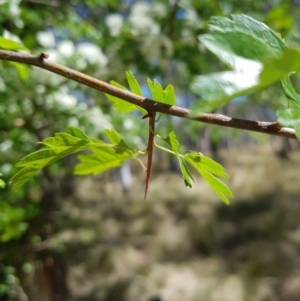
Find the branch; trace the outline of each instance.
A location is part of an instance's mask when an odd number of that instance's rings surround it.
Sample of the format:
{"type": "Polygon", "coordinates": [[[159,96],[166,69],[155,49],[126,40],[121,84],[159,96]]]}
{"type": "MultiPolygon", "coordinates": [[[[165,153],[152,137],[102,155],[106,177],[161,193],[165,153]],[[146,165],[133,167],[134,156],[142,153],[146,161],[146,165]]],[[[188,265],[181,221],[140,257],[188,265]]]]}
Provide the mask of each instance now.
{"type": "Polygon", "coordinates": [[[50,6],[54,6],[56,7],[60,5],[59,2],[55,1],[55,0],[50,2],[49,4],[49,2],[44,0],[45,1],[41,0],[25,0],[25,1],[34,3],[46,5],[50,6]]]}
{"type": "Polygon", "coordinates": [[[282,127],[276,122],[255,121],[233,118],[219,114],[214,114],[202,113],[194,117],[190,116],[191,111],[185,108],[163,104],[125,90],[120,89],[102,81],[59,64],[52,62],[48,60],[48,54],[43,52],[38,56],[21,53],[0,50],[0,60],[12,61],[30,65],[36,66],[60,75],[95,89],[122,99],[143,108],[149,112],[157,112],[210,124],[256,132],[279,136],[293,139],[297,139],[294,129],[282,127]]]}

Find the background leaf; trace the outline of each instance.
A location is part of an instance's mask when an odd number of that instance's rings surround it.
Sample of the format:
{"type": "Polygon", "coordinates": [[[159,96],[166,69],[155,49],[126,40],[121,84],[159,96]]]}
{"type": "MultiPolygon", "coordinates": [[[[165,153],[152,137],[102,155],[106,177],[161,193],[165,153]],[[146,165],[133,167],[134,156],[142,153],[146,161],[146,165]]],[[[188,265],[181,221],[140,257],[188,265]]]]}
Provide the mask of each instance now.
{"type": "Polygon", "coordinates": [[[281,83],[282,89],[287,98],[292,104],[294,106],[298,108],[300,108],[300,98],[296,91],[295,90],[290,80],[289,76],[287,76],[281,79],[281,83]]]}
{"type": "MultiPolygon", "coordinates": [[[[6,184],[1,178],[0,179],[0,188],[5,188],[6,184]]],[[[0,173],[0,177],[2,176],[2,173],[0,173]]]]}
{"type": "Polygon", "coordinates": [[[291,72],[299,70],[300,64],[300,54],[298,50],[288,48],[280,37],[264,24],[244,15],[233,15],[232,20],[222,17],[216,17],[211,19],[210,26],[210,34],[200,36],[200,40],[207,48],[221,59],[225,63],[235,70],[206,75],[197,76],[191,85],[191,90],[202,98],[192,107],[193,114],[203,111],[212,110],[226,103],[233,98],[262,88],[290,74],[291,72]]]}
{"type": "Polygon", "coordinates": [[[24,80],[28,79],[29,75],[29,67],[23,64],[22,64],[15,62],[8,62],[8,63],[16,68],[18,72],[20,77],[24,80]]]}
{"type": "Polygon", "coordinates": [[[281,78],[288,76],[293,72],[299,71],[300,69],[300,51],[296,49],[286,49],[280,57],[276,58],[273,60],[265,62],[264,65],[263,69],[260,75],[260,81],[263,82],[267,82],[271,83],[276,81],[281,78]]]}
{"type": "Polygon", "coordinates": [[[293,127],[295,129],[297,138],[300,140],[300,110],[298,109],[288,109],[284,110],[278,110],[277,113],[277,117],[278,123],[282,125],[283,126],[289,127],[293,127]]]}
{"type": "Polygon", "coordinates": [[[5,38],[0,36],[0,49],[10,50],[17,51],[15,50],[25,49],[21,43],[8,39],[5,38]]]}

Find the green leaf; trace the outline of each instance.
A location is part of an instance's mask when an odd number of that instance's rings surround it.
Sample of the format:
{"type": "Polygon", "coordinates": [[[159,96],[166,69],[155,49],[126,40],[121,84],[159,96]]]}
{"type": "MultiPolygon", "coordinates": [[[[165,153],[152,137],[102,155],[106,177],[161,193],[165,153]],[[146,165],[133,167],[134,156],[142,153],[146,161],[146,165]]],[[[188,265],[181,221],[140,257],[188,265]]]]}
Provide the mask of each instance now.
{"type": "Polygon", "coordinates": [[[194,183],[195,182],[191,173],[189,169],[183,161],[178,157],[180,168],[184,181],[185,185],[191,188],[192,186],[191,179],[194,183]]]}
{"type": "Polygon", "coordinates": [[[254,36],[240,32],[215,32],[212,34],[207,34],[199,37],[200,41],[211,51],[217,56],[225,63],[229,65],[230,67],[235,68],[235,62],[233,62],[229,55],[228,59],[223,53],[225,51],[233,54],[237,56],[256,61],[262,61],[268,58],[274,58],[275,54],[270,46],[266,44],[261,40],[254,36]]]}
{"type": "Polygon", "coordinates": [[[242,14],[235,14],[237,15],[232,15],[232,18],[235,23],[236,27],[242,30],[246,33],[252,34],[263,41],[271,47],[274,52],[281,53],[286,47],[284,41],[281,37],[279,33],[277,33],[272,30],[265,24],[254,19],[249,16],[242,14]]]}
{"type": "MultiPolygon", "coordinates": [[[[56,133],[54,137],[49,137],[40,142],[39,143],[44,145],[50,148],[52,148],[58,151],[59,152],[66,150],[69,148],[78,144],[82,144],[82,143],[82,139],[75,137],[70,134],[66,133],[56,133]]],[[[83,144],[85,144],[88,142],[85,140],[83,140],[84,142],[83,144]]]]}
{"type": "Polygon", "coordinates": [[[206,110],[212,110],[226,103],[233,98],[248,93],[258,90],[288,75],[292,72],[300,69],[300,51],[288,48],[280,37],[264,24],[244,15],[233,15],[231,20],[221,17],[212,18],[210,25],[210,34],[204,35],[200,37],[202,43],[225,63],[235,70],[206,75],[197,76],[191,85],[191,90],[202,98],[192,108],[193,114],[206,110]]]}
{"type": "MultiPolygon", "coordinates": [[[[0,188],[5,188],[6,184],[1,178],[0,181],[0,188]]],[[[1,172],[0,174],[0,178],[2,176],[1,172]]]]}
{"type": "MultiPolygon", "coordinates": [[[[105,94],[108,99],[113,103],[113,107],[118,111],[122,113],[129,113],[137,109],[139,110],[144,114],[148,113],[147,112],[147,111],[140,107],[136,105],[130,103],[124,100],[114,96],[107,94],[105,94]]],[[[125,87],[114,81],[111,81],[110,84],[118,88],[125,90],[127,90],[125,87]]]]}
{"type": "Polygon", "coordinates": [[[218,196],[227,204],[229,203],[228,197],[233,197],[231,190],[223,182],[219,180],[216,176],[227,178],[229,178],[224,169],[221,165],[210,158],[206,157],[200,153],[192,152],[184,155],[184,159],[192,165],[204,178],[209,184],[218,196]]]}
{"type": "Polygon", "coordinates": [[[211,111],[225,104],[233,98],[250,92],[255,90],[259,85],[257,78],[263,66],[258,63],[253,62],[252,67],[250,62],[248,65],[253,71],[248,74],[248,76],[242,71],[232,71],[216,73],[209,75],[200,76],[196,77],[191,86],[191,90],[196,94],[200,96],[201,100],[195,102],[191,109],[192,111],[192,115],[195,115],[199,112],[207,111],[211,111]]]}
{"type": "Polygon", "coordinates": [[[179,143],[173,130],[167,137],[168,138],[163,138],[159,136],[159,138],[166,142],[171,148],[178,160],[183,179],[186,186],[192,187],[192,184],[191,179],[194,183],[194,181],[193,177],[189,169],[186,165],[182,160],[181,156],[178,152],[179,148],[179,143]]]}
{"type": "Polygon", "coordinates": [[[175,91],[173,85],[169,84],[165,89],[166,97],[165,95],[165,100],[166,102],[164,103],[171,105],[175,105],[176,103],[176,98],[175,91]]]}
{"type": "Polygon", "coordinates": [[[35,174],[41,169],[38,167],[24,167],[16,174],[14,176],[10,181],[10,184],[12,184],[12,191],[14,191],[18,189],[25,183],[35,174]]]}
{"type": "Polygon", "coordinates": [[[64,157],[88,148],[92,143],[87,142],[87,139],[91,141],[81,130],[74,128],[70,129],[70,131],[73,135],[66,133],[61,133],[55,134],[55,137],[51,137],[44,139],[41,143],[47,146],[46,148],[37,151],[26,156],[19,161],[16,165],[18,167],[24,167],[11,179],[12,189],[14,190],[18,189],[22,185],[37,172],[46,166],[64,157]],[[80,138],[76,137],[77,136],[84,138],[84,140],[80,138]]]}
{"type": "MultiPolygon", "coordinates": [[[[232,20],[224,17],[212,17],[209,23],[209,28],[215,40],[215,44],[224,49],[226,49],[230,52],[242,57],[255,60],[262,61],[266,58],[270,58],[270,54],[275,55],[281,55],[286,48],[286,46],[280,35],[276,33],[263,23],[256,20],[248,16],[242,14],[240,15],[232,15],[232,20]],[[243,47],[247,45],[249,47],[243,47]]],[[[202,42],[202,35],[200,39],[202,42]]]]}
{"type": "Polygon", "coordinates": [[[224,167],[220,164],[212,159],[203,155],[204,154],[194,152],[190,152],[190,153],[184,155],[184,159],[188,161],[195,169],[202,168],[217,176],[223,177],[224,178],[228,178],[228,176],[225,171],[224,167]]]}
{"type": "Polygon", "coordinates": [[[290,80],[289,76],[287,76],[281,79],[281,86],[283,91],[287,98],[296,108],[300,108],[300,98],[296,91],[295,90],[290,80]]]}
{"type": "Polygon", "coordinates": [[[260,75],[260,81],[264,83],[264,82],[268,82],[270,83],[274,82],[283,77],[288,76],[292,73],[300,70],[300,51],[296,49],[290,48],[291,49],[286,49],[280,57],[276,58],[273,60],[268,61],[264,63],[264,67],[260,75]]]}
{"type": "Polygon", "coordinates": [[[174,132],[173,130],[166,138],[159,137],[163,140],[168,144],[175,153],[176,154],[178,154],[179,144],[179,143],[174,132]]]}
{"type": "Polygon", "coordinates": [[[120,166],[127,159],[133,157],[133,153],[122,152],[124,153],[119,153],[114,149],[110,147],[100,148],[96,148],[92,147],[93,154],[83,155],[79,155],[78,158],[81,161],[75,168],[74,174],[79,175],[95,174],[94,175],[101,173],[107,169],[120,166]]]}
{"type": "Polygon", "coordinates": [[[151,94],[153,99],[156,101],[158,101],[163,102],[164,94],[164,90],[163,90],[161,85],[155,80],[152,82],[148,77],[147,79],[147,83],[151,94]]]}
{"type": "Polygon", "coordinates": [[[33,166],[40,169],[47,165],[54,159],[57,157],[59,152],[55,150],[46,148],[35,152],[26,156],[20,160],[21,161],[16,164],[17,167],[24,167],[33,166]]]}
{"type": "Polygon", "coordinates": [[[40,150],[28,155],[19,161],[16,165],[23,168],[11,179],[11,183],[13,186],[13,190],[18,188],[37,172],[46,166],[66,156],[87,149],[93,150],[93,155],[81,155],[82,163],[77,166],[75,171],[79,174],[90,173],[87,171],[94,168],[95,173],[98,173],[108,168],[121,165],[125,159],[134,157],[138,154],[138,150],[130,148],[115,130],[106,130],[106,134],[109,140],[113,144],[107,144],[100,140],[95,138],[90,138],[83,132],[79,129],[73,127],[68,129],[68,133],[58,133],[53,137],[46,138],[40,143],[46,145],[46,148],[40,150]]]}
{"type": "Polygon", "coordinates": [[[200,169],[199,171],[204,178],[209,184],[217,195],[222,199],[225,204],[229,204],[229,200],[228,199],[229,197],[233,197],[233,195],[231,191],[228,187],[227,185],[226,185],[221,181],[209,172],[203,169],[200,169]]]}
{"type": "Polygon", "coordinates": [[[298,109],[288,109],[284,110],[278,110],[277,113],[277,122],[283,126],[289,127],[293,127],[295,129],[297,138],[300,140],[300,110],[298,109]]]}
{"type": "Polygon", "coordinates": [[[74,127],[69,127],[67,130],[67,134],[68,132],[71,136],[76,137],[87,142],[91,142],[91,139],[82,131],[78,128],[74,127]]]}
{"type": "Polygon", "coordinates": [[[1,37],[0,38],[0,49],[11,50],[15,51],[16,50],[24,49],[24,47],[18,42],[16,42],[12,40],[1,37]]]}
{"type": "Polygon", "coordinates": [[[196,103],[192,108],[193,114],[209,109],[210,110],[214,109],[226,103],[235,97],[243,95],[257,90],[267,86],[280,79],[288,75],[294,71],[300,70],[300,51],[292,49],[287,49],[280,58],[276,58],[264,64],[255,61],[251,61],[241,58],[237,59],[235,64],[240,65],[240,62],[245,61],[241,65],[241,69],[238,70],[215,73],[210,75],[198,76],[191,85],[191,89],[197,94],[201,96],[203,100],[196,103]]]}
{"type": "Polygon", "coordinates": [[[139,84],[131,71],[126,71],[126,75],[127,81],[132,92],[138,95],[143,96],[142,91],[139,84]]]}
{"type": "Polygon", "coordinates": [[[147,82],[148,86],[153,99],[158,102],[170,105],[175,105],[176,101],[175,92],[174,93],[174,88],[173,86],[169,84],[166,88],[165,91],[159,83],[155,80],[152,82],[148,77],[147,82]]]}
{"type": "Polygon", "coordinates": [[[111,144],[115,145],[119,145],[121,143],[127,147],[128,147],[120,135],[116,130],[112,129],[106,129],[105,132],[107,137],[111,144]]]}
{"type": "Polygon", "coordinates": [[[20,77],[24,80],[28,79],[29,75],[29,70],[28,66],[18,63],[14,62],[8,62],[8,63],[16,68],[18,72],[20,77]]]}
{"type": "Polygon", "coordinates": [[[112,144],[115,146],[117,154],[118,153],[124,153],[124,152],[132,155],[135,152],[137,152],[137,150],[130,148],[123,139],[117,131],[113,129],[106,129],[105,132],[107,137],[111,144],[112,144]]]}

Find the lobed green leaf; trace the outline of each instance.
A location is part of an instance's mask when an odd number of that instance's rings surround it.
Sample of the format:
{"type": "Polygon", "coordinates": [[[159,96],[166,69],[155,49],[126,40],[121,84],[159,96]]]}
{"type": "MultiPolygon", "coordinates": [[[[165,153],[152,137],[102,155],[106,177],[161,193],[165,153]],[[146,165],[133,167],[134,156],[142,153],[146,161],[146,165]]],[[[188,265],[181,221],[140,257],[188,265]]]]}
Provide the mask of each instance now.
{"type": "Polygon", "coordinates": [[[23,168],[11,179],[10,183],[12,184],[13,190],[19,188],[37,172],[48,165],[68,155],[87,149],[93,150],[94,155],[83,155],[82,163],[78,165],[76,171],[88,170],[87,165],[90,168],[95,167],[98,173],[108,168],[118,166],[126,159],[137,155],[138,151],[129,147],[118,133],[114,130],[106,130],[106,135],[112,144],[107,144],[98,139],[88,137],[84,132],[77,128],[73,127],[68,129],[68,133],[58,133],[53,137],[46,138],[40,143],[46,145],[46,148],[37,151],[28,155],[19,161],[16,166],[23,168]]]}
{"type": "Polygon", "coordinates": [[[256,20],[246,15],[240,14],[235,14],[231,16],[233,20],[223,17],[212,17],[209,22],[209,26],[211,31],[220,31],[225,33],[228,32],[238,32],[251,35],[256,37],[272,48],[274,52],[280,53],[286,48],[285,44],[280,35],[276,33],[263,23],[256,20]]]}
{"type": "MultiPolygon", "coordinates": [[[[109,94],[105,94],[108,99],[112,102],[114,108],[121,113],[129,113],[139,108],[135,105],[121,99],[117,97],[113,96],[109,94]]],[[[111,81],[110,84],[121,89],[126,90],[128,90],[123,86],[114,81],[111,81]]]]}
{"type": "Polygon", "coordinates": [[[195,182],[193,177],[189,169],[183,161],[178,157],[180,168],[184,181],[185,185],[191,188],[192,186],[191,179],[194,183],[195,182]]]}
{"type": "Polygon", "coordinates": [[[287,98],[292,104],[294,106],[298,108],[300,108],[300,98],[299,96],[292,85],[289,76],[287,76],[281,79],[281,83],[282,89],[287,98]]]}
{"type": "Polygon", "coordinates": [[[228,178],[228,176],[225,171],[224,167],[220,164],[212,159],[203,155],[204,154],[193,152],[191,152],[184,155],[184,159],[187,161],[197,170],[200,168],[204,169],[217,176],[223,177],[224,178],[228,178]]]}
{"type": "MultiPolygon", "coordinates": [[[[45,145],[50,148],[56,149],[58,151],[62,151],[67,149],[72,146],[76,145],[76,144],[81,142],[82,139],[79,138],[67,133],[56,133],[54,137],[49,137],[38,143],[45,145]]],[[[86,140],[83,141],[87,142],[86,140]]]]}
{"type": "Polygon", "coordinates": [[[148,86],[153,99],[158,102],[170,105],[175,105],[176,101],[176,98],[173,86],[169,84],[166,88],[165,91],[159,83],[155,80],[152,82],[148,77],[147,82],[148,86]]]}
{"type": "Polygon", "coordinates": [[[14,40],[7,39],[0,36],[0,49],[11,50],[15,51],[17,50],[24,49],[24,48],[21,43],[13,41],[14,40]]]}
{"type": "Polygon", "coordinates": [[[80,139],[89,143],[90,141],[91,143],[91,140],[83,131],[78,128],[74,127],[69,127],[67,131],[71,136],[76,137],[80,139]]]}
{"type": "Polygon", "coordinates": [[[259,78],[260,82],[264,83],[269,84],[287,76],[288,76],[292,73],[300,70],[300,51],[297,49],[290,48],[285,50],[284,50],[283,54],[279,57],[269,61],[264,62],[262,71],[259,78]]]}
{"type": "Polygon", "coordinates": [[[131,158],[136,155],[130,152],[125,152],[121,153],[110,147],[103,148],[97,147],[98,148],[91,147],[93,154],[83,155],[79,155],[78,158],[81,161],[75,168],[74,174],[79,175],[83,175],[92,174],[94,175],[99,174],[108,169],[111,168],[120,166],[127,158],[131,158]]]}
{"type": "Polygon", "coordinates": [[[141,88],[139,84],[131,71],[126,71],[126,75],[127,81],[132,92],[138,95],[143,96],[141,88]]]}
{"type": "Polygon", "coordinates": [[[210,158],[206,157],[200,153],[192,152],[184,155],[184,159],[192,165],[204,178],[209,184],[218,196],[227,204],[229,204],[228,198],[233,196],[231,190],[223,182],[219,180],[216,176],[228,178],[224,168],[218,163],[210,158]]]}
{"type": "Polygon", "coordinates": [[[120,135],[113,129],[106,129],[105,132],[107,137],[111,144],[115,146],[117,154],[118,153],[125,153],[132,154],[137,151],[136,150],[129,147],[120,135]]]}
{"type": "Polygon", "coordinates": [[[35,174],[42,168],[37,167],[33,167],[29,166],[31,167],[26,167],[22,168],[16,175],[15,173],[14,177],[10,180],[10,184],[12,184],[12,191],[14,191],[18,189],[25,183],[35,174]]]}
{"type": "Polygon", "coordinates": [[[175,153],[176,154],[178,154],[179,144],[179,143],[174,132],[173,130],[166,138],[159,137],[168,144],[175,153]]]}
{"type": "Polygon", "coordinates": [[[229,204],[229,200],[228,199],[229,197],[233,197],[233,195],[231,191],[228,187],[227,185],[226,185],[221,181],[209,172],[203,169],[200,169],[199,171],[204,178],[209,184],[217,195],[225,202],[223,203],[229,204]]]}
{"type": "Polygon", "coordinates": [[[228,102],[233,98],[258,90],[282,78],[287,76],[292,72],[300,69],[300,51],[287,47],[281,37],[264,24],[244,15],[233,15],[232,20],[222,17],[215,17],[210,20],[210,34],[203,35],[199,38],[202,43],[221,60],[235,70],[206,75],[197,76],[191,85],[191,90],[202,98],[192,108],[193,114],[206,110],[212,110],[228,102]]]}

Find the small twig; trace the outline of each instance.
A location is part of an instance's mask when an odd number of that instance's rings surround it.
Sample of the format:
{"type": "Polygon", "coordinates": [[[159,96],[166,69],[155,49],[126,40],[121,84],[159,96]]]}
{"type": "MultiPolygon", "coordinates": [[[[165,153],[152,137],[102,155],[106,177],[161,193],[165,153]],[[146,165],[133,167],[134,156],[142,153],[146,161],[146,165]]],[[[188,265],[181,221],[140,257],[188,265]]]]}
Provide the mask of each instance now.
{"type": "Polygon", "coordinates": [[[171,10],[167,24],[167,36],[172,38],[173,36],[174,26],[174,22],[176,18],[176,14],[178,10],[179,4],[179,0],[176,0],[174,4],[172,5],[171,10]]]}
{"type": "Polygon", "coordinates": [[[52,6],[56,7],[59,6],[59,2],[54,0],[54,1],[49,2],[48,0],[25,0],[26,2],[30,2],[38,4],[49,5],[47,6],[52,6]]]}
{"type": "Polygon", "coordinates": [[[117,97],[141,107],[150,112],[157,112],[210,124],[250,131],[257,132],[289,138],[293,139],[297,139],[294,129],[282,127],[276,122],[253,121],[249,120],[234,118],[219,114],[212,114],[202,113],[194,117],[190,116],[191,111],[185,108],[163,104],[135,94],[125,90],[120,89],[109,84],[74,70],[59,64],[50,61],[42,54],[37,56],[21,53],[0,50],[0,60],[12,61],[35,66],[63,76],[72,80],[78,82],[95,89],[117,97]]]}

